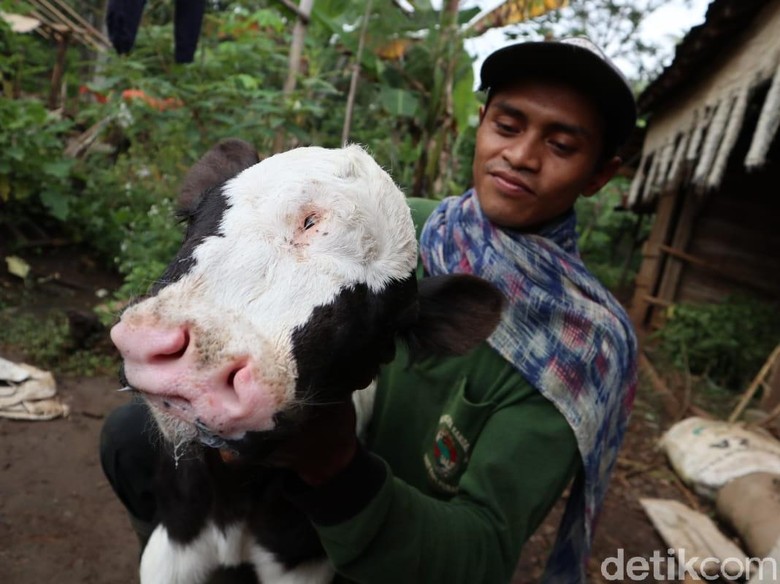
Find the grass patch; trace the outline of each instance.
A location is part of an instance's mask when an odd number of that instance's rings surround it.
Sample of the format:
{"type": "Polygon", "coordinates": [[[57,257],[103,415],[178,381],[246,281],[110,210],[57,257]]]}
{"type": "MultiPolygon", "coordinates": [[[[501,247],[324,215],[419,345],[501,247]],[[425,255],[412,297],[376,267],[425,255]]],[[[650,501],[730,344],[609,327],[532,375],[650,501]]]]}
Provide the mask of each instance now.
{"type": "Polygon", "coordinates": [[[118,366],[118,358],[102,345],[103,335],[97,334],[76,336],[70,325],[67,315],[62,311],[53,310],[40,314],[26,313],[14,308],[5,308],[0,311],[0,350],[6,351],[10,349],[22,354],[25,361],[36,367],[51,371],[57,375],[89,376],[114,373],[118,366]]]}

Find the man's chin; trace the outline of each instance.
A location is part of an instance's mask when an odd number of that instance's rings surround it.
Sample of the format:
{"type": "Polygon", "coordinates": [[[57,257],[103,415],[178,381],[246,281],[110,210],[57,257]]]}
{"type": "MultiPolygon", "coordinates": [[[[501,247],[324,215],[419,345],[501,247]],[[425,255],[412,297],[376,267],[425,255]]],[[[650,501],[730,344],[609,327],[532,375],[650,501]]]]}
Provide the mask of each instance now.
{"type": "Polygon", "coordinates": [[[493,223],[499,226],[512,229],[523,230],[534,222],[527,219],[527,209],[522,209],[522,202],[498,192],[489,192],[486,196],[478,197],[483,215],[493,223]]]}

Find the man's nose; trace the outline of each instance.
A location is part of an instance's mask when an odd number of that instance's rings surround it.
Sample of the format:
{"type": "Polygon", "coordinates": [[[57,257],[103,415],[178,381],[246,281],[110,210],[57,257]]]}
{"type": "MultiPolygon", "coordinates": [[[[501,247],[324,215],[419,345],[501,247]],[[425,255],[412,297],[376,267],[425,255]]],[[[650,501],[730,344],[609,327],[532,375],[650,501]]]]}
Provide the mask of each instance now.
{"type": "Polygon", "coordinates": [[[510,144],[507,145],[503,152],[504,159],[516,170],[525,170],[536,172],[540,170],[542,162],[541,149],[543,145],[538,137],[534,136],[532,132],[524,132],[515,137],[510,144]]]}

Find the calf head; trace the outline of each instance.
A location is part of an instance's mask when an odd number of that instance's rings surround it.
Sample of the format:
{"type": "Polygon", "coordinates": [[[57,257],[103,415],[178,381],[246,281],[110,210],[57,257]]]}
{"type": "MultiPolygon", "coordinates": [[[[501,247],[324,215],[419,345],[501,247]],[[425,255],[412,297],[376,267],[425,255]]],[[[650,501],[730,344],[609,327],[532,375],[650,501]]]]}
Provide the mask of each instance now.
{"type": "Polygon", "coordinates": [[[175,443],[197,439],[213,446],[233,445],[296,424],[289,422],[304,419],[307,406],[348,398],[350,392],[368,386],[381,365],[394,357],[396,339],[404,337],[422,351],[438,353],[464,352],[488,336],[499,319],[502,296],[484,281],[465,276],[434,280],[419,287],[415,275],[417,259],[415,232],[405,198],[387,174],[358,145],[334,150],[312,147],[293,150],[259,161],[249,145],[232,139],[215,147],[190,170],[183,189],[183,212],[188,222],[184,241],[176,257],[147,296],[128,307],[112,330],[112,339],[122,354],[125,382],[145,396],[164,435],[175,443]]]}

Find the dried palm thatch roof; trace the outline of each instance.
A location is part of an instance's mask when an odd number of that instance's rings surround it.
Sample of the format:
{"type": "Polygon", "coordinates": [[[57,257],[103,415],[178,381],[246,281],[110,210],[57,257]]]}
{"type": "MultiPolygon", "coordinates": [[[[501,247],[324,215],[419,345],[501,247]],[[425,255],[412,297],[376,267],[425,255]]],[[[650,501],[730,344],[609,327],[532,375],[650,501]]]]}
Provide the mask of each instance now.
{"type": "Polygon", "coordinates": [[[691,29],[678,47],[674,60],[640,96],[638,102],[640,112],[650,117],[642,157],[629,194],[629,205],[634,208],[651,207],[658,193],[687,184],[702,193],[717,188],[721,182],[734,146],[745,127],[746,111],[751,100],[763,99],[758,121],[753,132],[749,150],[742,164],[748,172],[764,165],[773,139],[780,123],[780,0],[715,0],[710,4],[704,24],[691,29]]]}

